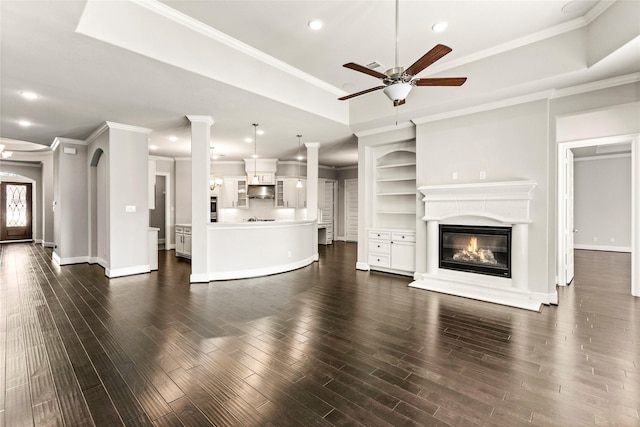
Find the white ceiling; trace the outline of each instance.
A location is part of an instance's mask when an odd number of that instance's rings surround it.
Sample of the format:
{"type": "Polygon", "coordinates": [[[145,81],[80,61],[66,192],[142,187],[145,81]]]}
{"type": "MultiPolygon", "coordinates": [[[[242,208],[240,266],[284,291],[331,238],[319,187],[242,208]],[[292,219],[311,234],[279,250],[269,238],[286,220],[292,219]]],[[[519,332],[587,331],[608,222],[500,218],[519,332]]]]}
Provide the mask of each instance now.
{"type": "Polygon", "coordinates": [[[341,67],[346,62],[365,64],[377,60],[389,68],[394,65],[394,2],[390,1],[146,1],[95,2],[75,1],[4,1],[0,2],[1,38],[1,137],[9,149],[13,139],[49,146],[55,137],[85,139],[105,120],[152,129],[150,144],[159,147],[149,153],[176,158],[190,155],[188,114],[213,116],[212,144],[223,159],[235,160],[250,157],[254,146],[243,141],[253,135],[252,123],[259,123],[265,134],[258,137],[258,155],[268,158],[293,159],[297,152],[297,134],[303,134],[302,142],[321,142],[320,164],[339,167],[357,164],[357,142],[355,133],[453,109],[537,91],[560,88],[640,72],[640,36],[591,68],[580,62],[575,40],[555,42],[555,51],[543,50],[537,58],[534,48],[547,40],[580,28],[612,2],[584,1],[400,1],[400,65],[408,66],[437,43],[449,45],[454,51],[419,75],[467,76],[470,80],[461,88],[415,88],[404,106],[395,109],[380,91],[342,102],[335,98],[380,84],[375,78],[341,67]],[[446,33],[434,34],[429,27],[440,19],[450,22],[446,33]],[[314,33],[305,25],[312,17],[324,20],[324,29],[314,33]],[[531,46],[530,63],[524,63],[514,52],[523,46],[531,46]],[[19,95],[22,90],[36,91],[41,98],[30,102],[19,95]],[[16,122],[24,118],[34,125],[23,129],[16,122]],[[509,63],[508,67],[496,68],[494,64],[509,63]],[[487,58],[497,58],[487,66],[487,58]]]}

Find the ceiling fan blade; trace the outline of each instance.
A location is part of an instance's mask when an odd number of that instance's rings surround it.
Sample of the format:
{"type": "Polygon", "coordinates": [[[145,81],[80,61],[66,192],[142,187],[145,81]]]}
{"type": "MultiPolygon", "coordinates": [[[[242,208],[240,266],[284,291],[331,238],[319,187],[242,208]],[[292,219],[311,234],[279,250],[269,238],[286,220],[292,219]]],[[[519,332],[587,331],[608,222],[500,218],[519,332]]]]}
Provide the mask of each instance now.
{"type": "Polygon", "coordinates": [[[400,100],[397,100],[393,101],[394,105],[394,107],[395,107],[405,104],[406,100],[404,99],[400,100]]]}
{"type": "Polygon", "coordinates": [[[417,74],[433,63],[452,51],[450,47],[440,44],[438,44],[409,67],[405,70],[406,74],[413,76],[417,74]]]}
{"type": "Polygon", "coordinates": [[[361,95],[378,90],[385,88],[387,86],[380,86],[372,88],[371,88],[352,94],[344,96],[340,98],[337,99],[339,100],[345,100],[361,95]]]}
{"type": "Polygon", "coordinates": [[[465,76],[460,78],[422,78],[413,80],[417,86],[461,86],[466,82],[467,78],[465,76]]]}
{"type": "Polygon", "coordinates": [[[387,77],[386,75],[366,67],[352,62],[345,64],[342,66],[356,71],[357,71],[370,75],[377,78],[383,79],[387,77]]]}

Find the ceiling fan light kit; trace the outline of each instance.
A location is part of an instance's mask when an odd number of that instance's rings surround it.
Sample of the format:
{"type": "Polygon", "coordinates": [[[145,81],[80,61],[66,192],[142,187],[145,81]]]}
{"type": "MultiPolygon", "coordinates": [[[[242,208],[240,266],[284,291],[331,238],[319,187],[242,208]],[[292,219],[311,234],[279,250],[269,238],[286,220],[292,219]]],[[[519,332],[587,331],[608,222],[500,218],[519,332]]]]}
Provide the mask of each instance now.
{"type": "Polygon", "coordinates": [[[465,83],[467,77],[451,78],[415,78],[416,75],[426,68],[452,51],[450,47],[440,44],[436,45],[429,51],[406,69],[398,65],[399,18],[398,5],[398,0],[396,0],[396,22],[395,67],[387,70],[384,74],[364,66],[351,62],[343,65],[344,67],[381,79],[384,85],[375,87],[338,98],[340,100],[345,100],[371,92],[382,89],[386,96],[393,102],[394,106],[398,106],[404,104],[407,97],[413,86],[460,86],[465,83]]]}

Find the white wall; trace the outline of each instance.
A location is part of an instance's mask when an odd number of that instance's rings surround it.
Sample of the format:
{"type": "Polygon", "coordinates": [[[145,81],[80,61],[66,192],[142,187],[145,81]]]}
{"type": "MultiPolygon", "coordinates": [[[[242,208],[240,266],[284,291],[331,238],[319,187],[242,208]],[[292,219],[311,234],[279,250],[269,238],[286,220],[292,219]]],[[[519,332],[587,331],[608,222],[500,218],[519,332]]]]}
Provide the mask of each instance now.
{"type": "Polygon", "coordinates": [[[589,157],[574,160],[574,226],[578,231],[575,235],[575,247],[584,249],[630,251],[631,245],[631,155],[589,157]]]}
{"type": "Polygon", "coordinates": [[[144,271],[149,264],[148,241],[148,226],[149,222],[148,203],[148,133],[124,129],[119,127],[109,127],[109,175],[110,185],[109,189],[110,237],[110,270],[118,275],[122,272],[128,274],[144,271]],[[135,212],[126,212],[126,206],[135,206],[135,212]]]}
{"type": "Polygon", "coordinates": [[[54,252],[59,258],[61,264],[84,262],[88,261],[88,217],[87,213],[88,207],[88,171],[87,148],[83,141],[71,142],[72,140],[58,139],[61,141],[54,152],[54,167],[57,171],[57,179],[55,183],[54,196],[56,203],[54,215],[54,221],[56,229],[54,244],[54,252]]]}
{"type": "Polygon", "coordinates": [[[191,158],[175,158],[175,224],[191,224],[191,158]]]}
{"type": "MultiPolygon", "coordinates": [[[[548,231],[550,226],[548,178],[550,165],[548,161],[548,117],[547,100],[542,100],[418,125],[416,138],[417,186],[428,185],[501,181],[531,180],[537,183],[531,204],[532,223],[529,227],[529,274],[528,289],[535,292],[546,293],[555,290],[554,265],[549,265],[555,258],[554,245],[548,241],[548,231]],[[486,181],[480,179],[480,172],[486,172],[486,181]],[[452,178],[454,171],[458,176],[457,181],[452,178]]],[[[416,272],[426,272],[426,223],[419,221],[416,237],[416,272]]]]}

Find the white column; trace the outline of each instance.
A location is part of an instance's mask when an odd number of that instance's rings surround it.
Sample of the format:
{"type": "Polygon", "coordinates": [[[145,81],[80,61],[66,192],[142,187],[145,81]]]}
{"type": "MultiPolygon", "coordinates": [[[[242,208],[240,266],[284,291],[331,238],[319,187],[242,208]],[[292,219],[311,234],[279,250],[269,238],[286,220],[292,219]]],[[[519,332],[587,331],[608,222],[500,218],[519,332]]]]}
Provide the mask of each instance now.
{"type": "Polygon", "coordinates": [[[210,163],[209,156],[211,127],[214,122],[210,116],[201,116],[187,115],[191,123],[191,152],[192,182],[191,186],[192,198],[191,203],[192,207],[191,218],[192,231],[191,240],[192,244],[191,273],[190,282],[208,282],[208,234],[210,191],[209,185],[210,175],[210,163]]]}
{"type": "Polygon", "coordinates": [[[512,251],[511,257],[512,287],[518,289],[528,289],[528,224],[524,223],[519,224],[514,224],[512,228],[512,241],[511,245],[512,251]]]}
{"type": "Polygon", "coordinates": [[[318,152],[320,144],[316,142],[309,142],[304,144],[307,148],[307,183],[306,187],[307,197],[307,220],[317,220],[318,216],[318,152]]]}
{"type": "Polygon", "coordinates": [[[439,262],[439,222],[434,220],[428,220],[427,223],[427,255],[426,274],[437,274],[439,262]]]}

